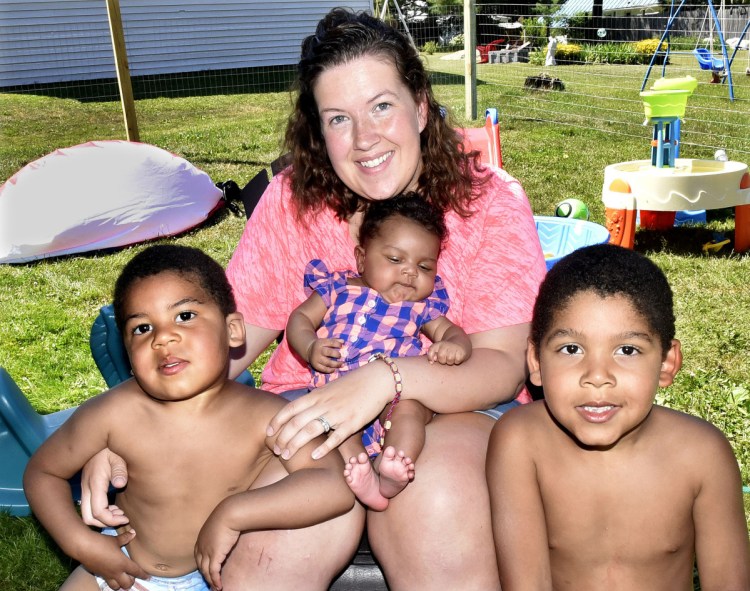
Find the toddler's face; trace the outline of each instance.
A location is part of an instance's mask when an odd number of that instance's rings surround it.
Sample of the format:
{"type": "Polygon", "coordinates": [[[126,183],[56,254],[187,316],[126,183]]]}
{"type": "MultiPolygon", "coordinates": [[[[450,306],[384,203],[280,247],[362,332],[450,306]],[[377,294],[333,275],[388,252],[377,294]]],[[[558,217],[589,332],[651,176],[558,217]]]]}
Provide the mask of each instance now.
{"type": "Polygon", "coordinates": [[[125,298],[124,313],[123,340],[133,368],[133,373],[139,384],[150,396],[162,400],[184,400],[224,383],[227,373],[228,353],[235,314],[225,317],[219,307],[197,282],[172,272],[165,272],[138,280],[131,287],[125,298]]]}
{"type": "Polygon", "coordinates": [[[395,216],[386,220],[381,226],[379,234],[370,240],[365,247],[357,247],[356,254],[358,271],[367,286],[378,291],[387,302],[392,303],[403,301],[419,301],[428,297],[433,291],[440,248],[439,238],[416,223],[399,216],[395,216]]]}
{"type": "Polygon", "coordinates": [[[538,352],[531,345],[528,357],[533,382],[544,387],[546,405],[553,416],[581,445],[605,448],[627,439],[634,439],[650,412],[658,387],[670,385],[678,367],[679,343],[675,340],[664,360],[659,339],[625,296],[602,297],[586,290],[574,296],[564,308],[557,313],[549,330],[542,340],[538,352]]]}

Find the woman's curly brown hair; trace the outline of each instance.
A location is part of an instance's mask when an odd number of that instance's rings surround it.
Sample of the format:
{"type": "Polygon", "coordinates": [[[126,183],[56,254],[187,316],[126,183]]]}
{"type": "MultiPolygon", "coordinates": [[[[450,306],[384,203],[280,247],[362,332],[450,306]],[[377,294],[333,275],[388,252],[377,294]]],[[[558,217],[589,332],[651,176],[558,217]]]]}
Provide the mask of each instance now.
{"type": "Polygon", "coordinates": [[[355,13],[347,9],[335,8],[319,22],[315,33],[303,40],[296,82],[297,100],[289,119],[285,136],[285,147],[290,151],[293,170],[291,181],[293,196],[300,216],[308,212],[317,212],[328,206],[341,219],[346,219],[362,207],[360,200],[336,175],[328,158],[313,90],[320,75],[328,69],[365,56],[384,56],[394,63],[404,83],[410,90],[415,101],[425,100],[427,107],[427,122],[421,134],[422,166],[417,191],[422,197],[443,211],[452,210],[465,217],[471,215],[471,202],[477,197],[477,190],[487,177],[476,173],[481,170],[479,151],[465,152],[461,136],[449,124],[433,94],[429,76],[417,51],[406,36],[378,19],[364,12],[355,13]]]}

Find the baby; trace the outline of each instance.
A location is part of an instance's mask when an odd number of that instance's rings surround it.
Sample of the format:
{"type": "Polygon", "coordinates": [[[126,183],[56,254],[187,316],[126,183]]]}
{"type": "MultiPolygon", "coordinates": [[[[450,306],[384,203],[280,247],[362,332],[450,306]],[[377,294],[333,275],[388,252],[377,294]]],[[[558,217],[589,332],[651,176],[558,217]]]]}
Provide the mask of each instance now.
{"type": "MultiPolygon", "coordinates": [[[[370,203],[364,214],[355,251],[357,273],[346,271],[329,272],[321,260],[312,261],[306,270],[305,282],[311,295],[291,315],[286,329],[290,346],[313,367],[312,387],[319,387],[349,370],[371,361],[383,360],[390,368],[400,389],[400,374],[393,358],[421,354],[420,331],[433,341],[427,353],[429,361],[449,365],[460,364],[471,356],[471,343],[465,332],[445,317],[449,307],[448,295],[437,273],[438,256],[447,234],[442,214],[415,193],[370,203]]],[[[349,459],[344,475],[358,499],[374,510],[385,510],[390,499],[400,492],[414,476],[414,464],[424,444],[424,428],[434,413],[416,401],[399,401],[397,396],[371,432],[366,434],[368,451],[379,474],[374,472],[359,433],[341,445],[342,454],[349,459]]]]}

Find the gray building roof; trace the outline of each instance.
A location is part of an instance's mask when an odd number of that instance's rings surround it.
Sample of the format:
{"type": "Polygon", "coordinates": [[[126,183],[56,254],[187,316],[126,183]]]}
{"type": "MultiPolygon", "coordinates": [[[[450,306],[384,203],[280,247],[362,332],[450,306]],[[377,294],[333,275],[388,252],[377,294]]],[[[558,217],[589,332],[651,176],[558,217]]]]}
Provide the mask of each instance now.
{"type": "MultiPolygon", "coordinates": [[[[649,8],[656,8],[659,4],[658,0],[603,0],[603,12],[606,14],[614,11],[633,10],[641,10],[649,8]]],[[[582,13],[591,13],[593,6],[593,0],[568,0],[555,15],[558,16],[571,16],[582,13]]]]}

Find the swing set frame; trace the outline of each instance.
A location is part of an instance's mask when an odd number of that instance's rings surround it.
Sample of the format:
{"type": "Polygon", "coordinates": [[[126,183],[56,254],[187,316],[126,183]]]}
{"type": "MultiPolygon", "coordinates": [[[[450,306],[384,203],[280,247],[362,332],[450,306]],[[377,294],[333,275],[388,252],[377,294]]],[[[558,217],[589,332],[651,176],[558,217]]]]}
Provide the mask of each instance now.
{"type": "MultiPolygon", "coordinates": [[[[717,33],[720,43],[724,69],[721,82],[728,81],[729,99],[734,102],[734,92],[731,69],[732,63],[742,41],[747,33],[750,26],[750,21],[746,24],[730,57],[727,51],[727,46],[721,22],[714,5],[713,0],[707,0],[707,15],[711,15],[712,28],[711,37],[711,48],[713,48],[713,31],[717,33]]],[[[663,33],[651,59],[641,87],[642,92],[645,88],[657,57],[661,52],[664,56],[662,67],[662,78],[665,74],[669,55],[676,52],[670,52],[670,30],[678,15],[685,4],[687,0],[680,0],[679,5],[675,9],[675,1],[672,0],[670,7],[670,15],[663,33]],[[661,51],[662,43],[666,40],[666,50],[661,51]]],[[[722,0],[722,11],[724,7],[724,0],[722,0]]]]}

